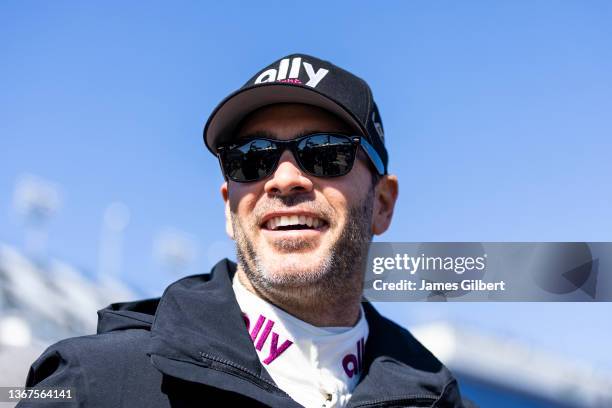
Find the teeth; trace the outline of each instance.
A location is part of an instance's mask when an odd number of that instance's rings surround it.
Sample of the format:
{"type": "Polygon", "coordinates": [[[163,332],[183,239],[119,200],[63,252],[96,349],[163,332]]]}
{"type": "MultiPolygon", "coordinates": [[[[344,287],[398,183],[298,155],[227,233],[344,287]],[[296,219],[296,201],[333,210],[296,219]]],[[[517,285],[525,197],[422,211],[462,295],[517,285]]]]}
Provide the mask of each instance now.
{"type": "Polygon", "coordinates": [[[266,224],[267,229],[274,230],[282,226],[302,225],[306,225],[312,228],[317,228],[323,225],[323,220],[314,217],[304,216],[292,215],[290,216],[285,216],[275,217],[269,220],[266,224]]]}

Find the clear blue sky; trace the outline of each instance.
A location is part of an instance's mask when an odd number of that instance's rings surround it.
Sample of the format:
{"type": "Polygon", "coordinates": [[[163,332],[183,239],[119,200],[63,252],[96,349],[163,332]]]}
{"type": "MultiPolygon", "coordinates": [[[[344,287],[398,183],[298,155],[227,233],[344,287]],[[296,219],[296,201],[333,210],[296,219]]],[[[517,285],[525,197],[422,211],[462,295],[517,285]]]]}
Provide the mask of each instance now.
{"type": "MultiPolygon", "coordinates": [[[[218,257],[231,254],[231,242],[225,238],[222,203],[218,191],[222,179],[216,161],[203,147],[200,129],[216,103],[265,65],[290,52],[311,53],[353,71],[370,83],[382,114],[390,153],[390,170],[400,177],[400,197],[392,228],[380,240],[401,241],[612,241],[612,140],[612,3],[605,1],[523,1],[501,2],[470,1],[300,2],[172,2],[62,2],[4,1],[0,7],[0,241],[23,245],[23,233],[10,207],[17,175],[31,172],[62,185],[63,207],[50,226],[49,252],[89,270],[95,269],[102,212],[111,201],[127,203],[133,215],[125,236],[123,277],[144,294],[158,294],[175,277],[162,272],[152,258],[152,240],[157,232],[170,226],[197,236],[199,256],[188,273],[204,272],[218,257]]],[[[381,304],[381,310],[404,324],[440,317],[472,324],[485,330],[513,334],[550,349],[612,367],[612,357],[604,348],[612,334],[609,304],[448,304],[381,304]]]]}

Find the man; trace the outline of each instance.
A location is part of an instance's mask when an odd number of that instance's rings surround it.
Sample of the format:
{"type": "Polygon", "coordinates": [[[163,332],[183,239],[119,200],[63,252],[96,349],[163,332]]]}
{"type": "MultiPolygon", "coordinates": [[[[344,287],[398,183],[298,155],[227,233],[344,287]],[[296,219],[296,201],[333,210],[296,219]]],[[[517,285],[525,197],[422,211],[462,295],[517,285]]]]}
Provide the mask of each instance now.
{"type": "Polygon", "coordinates": [[[245,85],[222,101],[209,118],[204,130],[205,145],[218,157],[225,180],[220,190],[225,203],[226,231],[236,241],[238,264],[222,259],[209,274],[186,277],[168,287],[161,298],[112,305],[99,312],[98,334],[61,341],[47,349],[30,370],[26,386],[73,388],[80,406],[126,407],[211,406],[223,402],[240,406],[309,407],[463,407],[457,382],[446,368],[405,330],[379,315],[369,303],[361,302],[366,258],[371,235],[383,233],[390,224],[398,192],[397,178],[387,172],[388,159],[381,119],[366,82],[326,61],[297,53],[280,59],[257,73],[245,85]]]}

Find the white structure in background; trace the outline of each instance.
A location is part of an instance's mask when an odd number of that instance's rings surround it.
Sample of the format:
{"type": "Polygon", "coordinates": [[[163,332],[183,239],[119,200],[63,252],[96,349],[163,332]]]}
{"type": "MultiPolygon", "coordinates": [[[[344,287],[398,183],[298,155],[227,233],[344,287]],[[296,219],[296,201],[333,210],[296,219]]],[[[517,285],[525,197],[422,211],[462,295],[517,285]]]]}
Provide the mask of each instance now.
{"type": "Polygon", "coordinates": [[[97,311],[113,302],[138,299],[137,295],[119,281],[109,279],[102,283],[89,279],[74,267],[60,260],[51,259],[43,264],[33,261],[14,247],[0,243],[0,374],[0,386],[14,386],[23,385],[29,366],[40,353],[50,344],[64,338],[96,333],[97,311]]]}
{"type": "Polygon", "coordinates": [[[512,389],[520,393],[537,396],[564,406],[570,405],[580,407],[612,407],[612,373],[599,371],[587,363],[569,360],[564,356],[558,356],[525,344],[517,339],[496,337],[463,328],[444,322],[439,322],[414,327],[410,329],[417,339],[453,371],[489,385],[512,389]]]}
{"type": "Polygon", "coordinates": [[[122,258],[123,234],[130,221],[130,213],[129,209],[125,204],[118,202],[114,202],[109,205],[104,212],[100,238],[98,266],[98,275],[101,280],[107,277],[116,278],[120,275],[122,258]]]}
{"type": "Polygon", "coordinates": [[[0,344],[11,347],[25,347],[31,345],[32,341],[32,336],[29,324],[21,317],[17,316],[9,316],[0,316],[0,344]]]}
{"type": "Polygon", "coordinates": [[[119,280],[123,240],[123,233],[129,222],[129,210],[122,203],[112,203],[104,213],[100,246],[99,271],[96,279],[91,279],[70,264],[47,256],[46,251],[49,221],[60,208],[61,200],[58,186],[35,176],[27,175],[19,178],[14,192],[13,208],[23,221],[25,229],[25,241],[26,255],[15,247],[0,243],[0,374],[0,385],[11,386],[23,385],[30,363],[48,345],[64,338],[96,333],[97,311],[113,302],[133,300],[139,298],[119,280]]]}
{"type": "Polygon", "coordinates": [[[196,241],[194,237],[184,232],[172,229],[167,229],[157,234],[153,246],[153,256],[161,265],[166,270],[174,274],[178,274],[185,271],[195,259],[197,255],[196,246],[196,241]]]}
{"type": "Polygon", "coordinates": [[[126,289],[120,280],[123,256],[123,250],[124,232],[130,221],[130,210],[124,203],[118,202],[112,202],[104,211],[100,237],[97,277],[97,285],[107,304],[120,301],[134,300],[132,292],[126,289]]]}
{"type": "MultiPolygon", "coordinates": [[[[13,319],[22,319],[28,330],[19,329],[19,334],[29,330],[31,336],[19,335],[20,339],[30,338],[30,342],[50,343],[66,337],[95,333],[97,321],[97,311],[112,302],[132,300],[138,298],[129,288],[117,281],[104,284],[87,278],[74,267],[60,260],[51,259],[42,266],[35,263],[12,246],[0,244],[0,317],[11,317],[12,327],[16,327],[13,319]]],[[[0,334],[0,346],[15,343],[16,338],[7,342],[4,334],[0,334]]],[[[28,341],[18,340],[20,344],[28,345],[28,341]]]]}
{"type": "Polygon", "coordinates": [[[23,219],[25,226],[25,247],[27,252],[34,255],[43,255],[46,249],[47,235],[47,225],[49,221],[58,210],[61,205],[61,199],[59,187],[55,184],[33,175],[23,175],[18,178],[13,198],[13,206],[15,210],[23,219]]]}

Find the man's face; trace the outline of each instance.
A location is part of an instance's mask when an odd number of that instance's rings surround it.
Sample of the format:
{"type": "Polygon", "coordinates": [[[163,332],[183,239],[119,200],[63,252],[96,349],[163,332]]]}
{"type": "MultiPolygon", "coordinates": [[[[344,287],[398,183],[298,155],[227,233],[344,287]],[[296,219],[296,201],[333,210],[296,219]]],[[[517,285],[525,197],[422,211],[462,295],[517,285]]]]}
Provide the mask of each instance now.
{"type": "MultiPolygon", "coordinates": [[[[245,183],[227,182],[222,187],[222,193],[226,202],[227,229],[229,234],[236,240],[241,261],[259,283],[268,286],[298,287],[306,284],[311,285],[326,279],[339,267],[345,268],[358,259],[339,261],[343,257],[355,258],[354,250],[363,251],[363,244],[371,240],[374,193],[370,171],[362,153],[358,155],[352,170],[345,176],[330,178],[315,177],[303,172],[290,151],[286,149],[281,156],[278,166],[271,176],[260,181],[245,183]],[[278,226],[279,222],[301,225],[278,226]]],[[[237,139],[255,136],[286,140],[317,132],[332,132],[354,134],[345,123],[330,113],[312,106],[296,104],[278,104],[259,109],[245,119],[237,133],[237,139]]]]}

